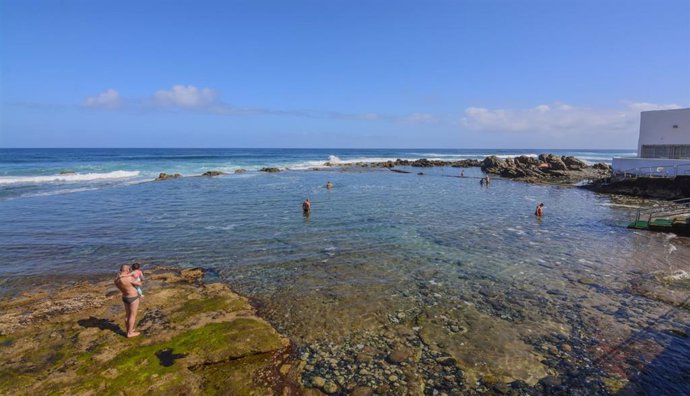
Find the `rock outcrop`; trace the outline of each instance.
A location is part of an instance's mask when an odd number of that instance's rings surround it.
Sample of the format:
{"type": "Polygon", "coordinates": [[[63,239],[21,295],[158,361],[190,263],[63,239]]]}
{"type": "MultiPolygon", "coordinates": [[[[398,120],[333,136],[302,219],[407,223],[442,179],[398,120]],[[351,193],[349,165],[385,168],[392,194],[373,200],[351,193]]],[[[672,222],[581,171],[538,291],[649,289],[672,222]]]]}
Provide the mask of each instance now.
{"type": "Polygon", "coordinates": [[[226,175],[226,173],[219,171],[207,171],[202,174],[202,176],[213,177],[215,176],[226,175]]]}
{"type": "Polygon", "coordinates": [[[261,172],[274,173],[282,171],[278,168],[274,167],[265,167],[260,169],[261,172]]]}
{"type": "Polygon", "coordinates": [[[248,172],[244,169],[240,168],[234,171],[235,174],[242,174],[248,172]]]}
{"type": "Polygon", "coordinates": [[[551,154],[541,154],[538,158],[523,156],[504,159],[493,156],[486,157],[481,164],[481,168],[485,173],[496,174],[507,178],[518,179],[530,182],[548,182],[569,183],[586,179],[597,179],[610,176],[610,167],[604,164],[598,164],[594,166],[589,166],[581,160],[571,156],[559,156],[551,154]]]}
{"type": "Polygon", "coordinates": [[[651,198],[672,200],[686,198],[690,197],[690,176],[680,176],[673,178],[657,178],[643,177],[618,180],[614,180],[607,178],[598,180],[592,183],[580,187],[596,192],[634,196],[651,198]]]}
{"type": "Polygon", "coordinates": [[[160,173],[158,177],[154,180],[160,181],[161,180],[166,180],[180,178],[182,177],[182,175],[178,173],[172,174],[164,173],[160,173]]]}
{"type": "Polygon", "coordinates": [[[3,356],[0,368],[0,394],[32,395],[39,394],[91,395],[96,394],[254,394],[269,395],[284,391],[280,384],[290,384],[278,368],[288,359],[290,343],[266,322],[257,316],[248,301],[220,283],[204,284],[199,281],[204,273],[201,269],[150,271],[144,286],[145,296],[140,304],[137,327],[141,336],[129,339],[124,336],[122,326],[124,310],[120,294],[114,287],[111,279],[93,283],[85,282],[67,285],[57,290],[47,291],[39,288],[17,296],[0,300],[0,346],[3,356]]]}

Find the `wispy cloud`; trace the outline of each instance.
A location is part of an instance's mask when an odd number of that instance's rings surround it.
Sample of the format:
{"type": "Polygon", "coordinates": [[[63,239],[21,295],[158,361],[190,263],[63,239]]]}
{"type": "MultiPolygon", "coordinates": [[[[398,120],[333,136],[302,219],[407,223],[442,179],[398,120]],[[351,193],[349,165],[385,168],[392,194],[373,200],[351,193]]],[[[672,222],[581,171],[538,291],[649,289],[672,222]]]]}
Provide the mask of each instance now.
{"type": "Polygon", "coordinates": [[[113,89],[109,89],[105,91],[94,96],[89,97],[83,102],[83,106],[93,108],[106,108],[111,109],[118,108],[121,104],[121,99],[119,93],[113,89]]]}
{"type": "Polygon", "coordinates": [[[582,132],[586,133],[599,132],[616,132],[627,131],[639,127],[639,115],[641,111],[665,109],[676,109],[682,107],[676,104],[658,104],[642,102],[623,102],[619,108],[609,109],[602,109],[572,106],[564,103],[557,102],[552,104],[542,104],[528,109],[492,109],[480,107],[470,107],[465,109],[461,124],[466,128],[471,130],[489,132],[541,133],[555,135],[582,132]]]}
{"type": "Polygon", "coordinates": [[[174,85],[170,90],[158,90],[153,96],[154,103],[163,106],[170,106],[191,109],[199,109],[208,108],[216,103],[217,97],[215,90],[208,88],[198,88],[192,85],[174,85]]]}
{"type": "Polygon", "coordinates": [[[428,124],[437,122],[437,120],[432,114],[426,113],[413,113],[403,119],[405,122],[419,124],[428,124]]]}
{"type": "Polygon", "coordinates": [[[117,92],[112,89],[98,95],[87,98],[84,103],[85,107],[100,108],[120,108],[130,110],[155,111],[157,109],[164,109],[206,113],[229,116],[243,116],[266,115],[361,121],[383,121],[401,123],[431,123],[436,121],[432,115],[427,113],[414,113],[407,115],[389,115],[376,112],[355,113],[306,109],[276,109],[257,107],[240,107],[225,103],[220,100],[216,90],[209,88],[199,88],[193,85],[174,85],[170,88],[158,90],[147,99],[129,98],[126,102],[128,106],[122,106],[122,100],[117,92]]]}

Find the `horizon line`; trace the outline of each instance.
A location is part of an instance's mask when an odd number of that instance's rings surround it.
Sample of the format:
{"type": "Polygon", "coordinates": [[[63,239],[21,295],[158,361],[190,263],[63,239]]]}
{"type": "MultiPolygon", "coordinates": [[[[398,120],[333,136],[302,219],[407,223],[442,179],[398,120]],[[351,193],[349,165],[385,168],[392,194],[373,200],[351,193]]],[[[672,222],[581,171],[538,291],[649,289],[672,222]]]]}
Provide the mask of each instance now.
{"type": "Polygon", "coordinates": [[[489,147],[459,148],[446,148],[412,147],[399,148],[389,147],[366,147],[362,148],[342,147],[151,147],[138,147],[118,146],[116,147],[0,147],[0,150],[41,150],[64,149],[81,150],[104,149],[171,149],[178,150],[187,149],[191,150],[196,149],[225,150],[243,149],[256,150],[541,150],[582,151],[587,150],[606,151],[617,150],[615,151],[632,150],[637,151],[637,147],[625,148],[543,148],[531,147],[511,148],[489,147]]]}

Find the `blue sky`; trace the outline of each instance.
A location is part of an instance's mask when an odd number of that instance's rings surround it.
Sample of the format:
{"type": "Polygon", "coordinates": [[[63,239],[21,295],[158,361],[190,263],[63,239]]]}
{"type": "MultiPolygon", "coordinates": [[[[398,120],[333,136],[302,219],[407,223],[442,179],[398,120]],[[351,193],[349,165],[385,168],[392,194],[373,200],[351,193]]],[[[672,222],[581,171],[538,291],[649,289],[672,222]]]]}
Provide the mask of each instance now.
{"type": "Polygon", "coordinates": [[[0,147],[392,147],[477,148],[635,148],[640,110],[690,107],[690,1],[355,1],[138,1],[0,1],[0,147]]]}

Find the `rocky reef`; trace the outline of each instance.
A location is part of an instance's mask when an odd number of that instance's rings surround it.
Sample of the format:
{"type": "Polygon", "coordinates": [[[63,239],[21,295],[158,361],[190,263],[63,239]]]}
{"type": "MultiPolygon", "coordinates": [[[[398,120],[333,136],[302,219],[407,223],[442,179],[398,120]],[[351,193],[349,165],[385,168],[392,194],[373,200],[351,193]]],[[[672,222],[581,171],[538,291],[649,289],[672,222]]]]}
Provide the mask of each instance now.
{"type": "Polygon", "coordinates": [[[454,161],[432,160],[421,158],[423,159],[411,160],[398,159],[380,162],[356,162],[340,163],[326,162],[324,165],[328,167],[353,168],[393,168],[397,166],[430,167],[438,167],[447,166],[460,168],[473,167],[479,167],[482,163],[478,160],[471,159],[454,161]]]}
{"type": "Polygon", "coordinates": [[[283,379],[291,368],[282,366],[289,355],[290,342],[257,316],[248,301],[220,283],[203,284],[200,280],[204,272],[200,270],[167,270],[146,273],[145,296],[141,302],[137,327],[142,336],[127,339],[122,330],[124,311],[119,292],[113,287],[111,279],[95,282],[81,282],[52,289],[43,287],[0,301],[0,348],[3,358],[0,367],[0,394],[84,394],[220,394],[269,395],[277,392],[291,394],[289,382],[283,379]]]}
{"type": "Polygon", "coordinates": [[[227,174],[225,172],[217,171],[207,171],[202,174],[202,176],[211,177],[225,175],[227,174]]]}
{"type": "Polygon", "coordinates": [[[164,173],[160,173],[158,177],[154,180],[160,181],[161,180],[165,180],[181,178],[183,176],[182,175],[178,173],[172,174],[164,173]]]}
{"type": "Polygon", "coordinates": [[[611,173],[611,167],[606,164],[600,163],[589,166],[583,161],[571,156],[560,156],[552,154],[541,154],[538,158],[526,156],[521,156],[503,159],[496,156],[486,157],[482,160],[470,159],[451,161],[428,159],[424,158],[415,160],[399,159],[381,162],[363,162],[341,163],[325,162],[325,166],[346,169],[373,168],[386,168],[401,173],[413,173],[408,171],[392,168],[399,167],[418,167],[422,168],[441,167],[453,167],[457,168],[480,167],[485,172],[506,178],[535,183],[554,183],[567,184],[574,183],[584,180],[594,180],[609,177],[611,173]]]}
{"type": "Polygon", "coordinates": [[[626,195],[650,198],[665,199],[672,200],[690,197],[690,176],[680,176],[673,178],[662,178],[642,177],[617,180],[613,179],[602,179],[581,187],[597,192],[626,195]]]}
{"type": "Polygon", "coordinates": [[[282,171],[278,168],[274,167],[264,167],[259,170],[260,172],[275,173],[282,171]]]}
{"type": "Polygon", "coordinates": [[[572,156],[559,156],[551,154],[541,154],[538,158],[523,156],[503,159],[495,156],[486,157],[481,163],[481,167],[484,172],[498,175],[502,177],[537,183],[544,182],[571,183],[583,180],[593,180],[610,176],[611,172],[610,166],[605,164],[596,164],[590,167],[584,162],[572,156]]]}

